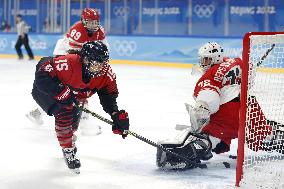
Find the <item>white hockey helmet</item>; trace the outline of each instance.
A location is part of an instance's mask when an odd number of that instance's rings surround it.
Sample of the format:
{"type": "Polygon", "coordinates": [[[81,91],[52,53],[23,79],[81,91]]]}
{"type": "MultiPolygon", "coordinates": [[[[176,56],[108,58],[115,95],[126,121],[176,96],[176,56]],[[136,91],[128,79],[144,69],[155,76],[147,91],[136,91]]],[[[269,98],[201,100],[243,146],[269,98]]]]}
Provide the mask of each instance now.
{"type": "Polygon", "coordinates": [[[218,43],[214,42],[208,42],[199,48],[198,54],[199,56],[199,64],[203,71],[207,71],[209,68],[215,64],[218,64],[223,62],[224,55],[224,51],[223,49],[218,43]]]}

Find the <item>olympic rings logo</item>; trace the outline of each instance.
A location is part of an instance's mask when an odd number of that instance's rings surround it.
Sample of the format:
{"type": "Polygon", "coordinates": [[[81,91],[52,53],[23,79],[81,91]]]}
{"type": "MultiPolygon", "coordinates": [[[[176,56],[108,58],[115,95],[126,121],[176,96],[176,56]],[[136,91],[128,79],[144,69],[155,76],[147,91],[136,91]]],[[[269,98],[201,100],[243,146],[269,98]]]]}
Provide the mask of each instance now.
{"type": "Polygon", "coordinates": [[[215,9],[215,6],[212,4],[208,5],[202,4],[204,5],[198,5],[194,6],[194,11],[199,18],[207,18],[212,17],[210,16],[214,13],[215,9]]]}
{"type": "Polygon", "coordinates": [[[129,14],[130,9],[127,5],[127,7],[119,6],[115,6],[113,9],[114,15],[118,17],[122,17],[129,14]]]}
{"type": "Polygon", "coordinates": [[[115,51],[116,51],[119,56],[132,56],[132,54],[136,51],[137,47],[137,45],[135,41],[129,41],[125,40],[119,41],[121,40],[117,40],[115,41],[113,46],[115,51]]]}
{"type": "Polygon", "coordinates": [[[6,38],[1,38],[0,41],[0,50],[4,50],[8,45],[8,42],[6,38]]]}

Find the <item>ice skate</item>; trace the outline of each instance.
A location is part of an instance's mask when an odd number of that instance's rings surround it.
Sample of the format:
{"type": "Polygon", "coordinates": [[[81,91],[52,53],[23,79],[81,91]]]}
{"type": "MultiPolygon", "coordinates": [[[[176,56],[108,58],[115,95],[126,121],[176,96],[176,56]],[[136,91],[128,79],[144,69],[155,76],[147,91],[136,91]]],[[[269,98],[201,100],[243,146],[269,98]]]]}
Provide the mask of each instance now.
{"type": "Polygon", "coordinates": [[[42,125],[43,123],[42,115],[41,111],[37,108],[36,109],[31,111],[27,114],[26,115],[27,118],[32,122],[37,125],[42,125]]]}
{"type": "Polygon", "coordinates": [[[81,120],[85,120],[85,121],[89,120],[89,114],[85,112],[82,112],[81,119],[81,120]]]}
{"type": "Polygon", "coordinates": [[[76,157],[77,148],[75,147],[71,147],[73,148],[63,148],[62,150],[66,165],[67,165],[70,170],[77,174],[80,174],[80,170],[79,169],[81,166],[80,160],[76,157]]]}

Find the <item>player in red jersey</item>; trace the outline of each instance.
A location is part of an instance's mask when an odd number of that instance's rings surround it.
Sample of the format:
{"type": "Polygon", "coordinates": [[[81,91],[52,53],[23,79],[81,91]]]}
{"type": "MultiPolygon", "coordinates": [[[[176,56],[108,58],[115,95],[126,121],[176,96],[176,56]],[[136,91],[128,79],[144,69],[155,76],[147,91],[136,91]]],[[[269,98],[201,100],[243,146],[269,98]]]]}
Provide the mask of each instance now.
{"type": "Polygon", "coordinates": [[[39,62],[36,68],[35,78],[33,86],[32,95],[37,104],[49,115],[55,117],[55,129],[59,143],[62,149],[68,167],[78,173],[79,173],[80,162],[76,155],[77,149],[73,140],[72,142],[73,133],[77,130],[80,116],[80,112],[76,104],[82,99],[90,98],[95,93],[97,93],[104,111],[110,115],[113,121],[114,125],[112,129],[115,134],[120,134],[124,139],[127,135],[129,127],[128,113],[124,110],[119,110],[117,104],[116,99],[118,95],[118,91],[116,81],[116,76],[109,64],[109,56],[107,46],[103,43],[99,41],[85,43],[80,51],[79,55],[75,54],[69,54],[53,58],[49,57],[42,58],[39,62]]]}
{"type": "MultiPolygon", "coordinates": [[[[80,50],[82,48],[83,44],[89,41],[101,41],[107,44],[105,37],[104,28],[100,24],[100,17],[99,12],[95,9],[89,8],[85,8],[82,12],[81,16],[81,20],[75,23],[69,30],[66,34],[63,39],[58,40],[53,53],[54,56],[62,55],[66,55],[68,53],[73,53],[80,50]]],[[[38,125],[43,125],[43,120],[42,116],[44,113],[40,108],[36,108],[25,115],[34,123],[38,125]]],[[[101,132],[100,126],[92,126],[92,130],[91,128],[88,129],[88,133],[98,134],[102,133],[101,132]]],[[[80,117],[84,120],[88,120],[88,115],[84,111],[80,117]]],[[[87,100],[82,99],[82,104],[83,102],[86,108],[88,105],[87,100]]],[[[87,128],[88,124],[84,124],[87,126],[83,128],[87,128]]]]}
{"type": "MultiPolygon", "coordinates": [[[[230,150],[231,140],[238,137],[239,121],[240,95],[241,73],[241,68],[242,60],[239,58],[230,58],[224,57],[223,48],[218,44],[214,42],[209,42],[202,46],[198,51],[199,57],[199,64],[203,71],[203,74],[196,84],[193,95],[196,103],[194,107],[186,103],[186,108],[190,116],[191,125],[178,134],[178,141],[171,142],[169,141],[162,141],[161,144],[173,151],[182,154],[186,157],[195,161],[200,162],[200,160],[208,160],[213,156],[212,152],[218,154],[226,152],[230,150]],[[199,133],[201,137],[194,137],[189,133],[199,133]]],[[[254,98],[254,104],[249,105],[254,107],[255,114],[264,118],[260,120],[251,120],[251,130],[258,130],[255,141],[248,141],[250,149],[257,151],[263,148],[263,143],[272,133],[272,124],[280,126],[277,122],[267,121],[255,97],[251,96],[250,98],[254,98]],[[256,127],[256,121],[258,122],[256,127]]],[[[157,163],[158,167],[173,169],[180,169],[193,168],[190,164],[170,155],[166,155],[166,153],[158,149],[157,156],[157,163]]]]}
{"type": "Polygon", "coordinates": [[[81,20],[75,23],[69,30],[66,34],[63,39],[59,39],[54,50],[53,54],[56,55],[64,55],[70,50],[80,50],[83,44],[88,41],[102,41],[107,44],[105,37],[105,34],[104,29],[100,24],[100,17],[99,13],[96,9],[86,8],[82,11],[81,18],[81,20]]]}

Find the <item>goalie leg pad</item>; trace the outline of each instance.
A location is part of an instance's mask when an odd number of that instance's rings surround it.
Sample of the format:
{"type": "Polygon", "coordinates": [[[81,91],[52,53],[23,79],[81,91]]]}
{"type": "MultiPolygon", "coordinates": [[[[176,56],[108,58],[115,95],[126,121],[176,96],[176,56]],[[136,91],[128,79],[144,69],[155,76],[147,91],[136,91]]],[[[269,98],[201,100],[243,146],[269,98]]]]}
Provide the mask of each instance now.
{"type": "MultiPolygon", "coordinates": [[[[203,160],[208,160],[213,157],[212,153],[211,152],[211,143],[207,135],[203,134],[198,134],[204,136],[204,138],[200,138],[193,136],[190,133],[186,138],[184,142],[182,144],[160,143],[161,145],[171,151],[181,155],[189,159],[194,162],[199,163],[203,160]]],[[[184,160],[171,154],[165,152],[158,148],[157,150],[156,159],[156,163],[157,167],[158,167],[165,170],[182,170],[196,168],[196,166],[187,162],[184,160]]]]}

